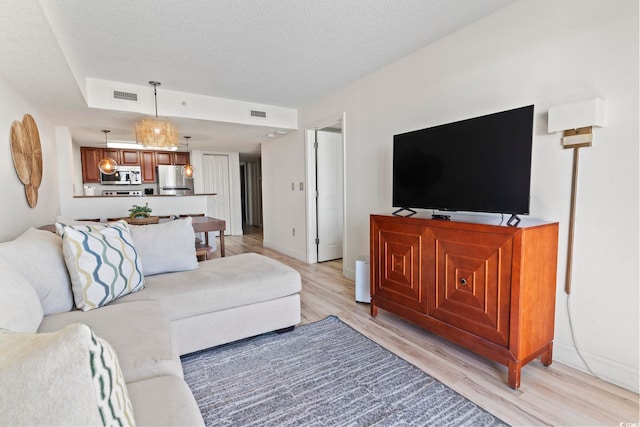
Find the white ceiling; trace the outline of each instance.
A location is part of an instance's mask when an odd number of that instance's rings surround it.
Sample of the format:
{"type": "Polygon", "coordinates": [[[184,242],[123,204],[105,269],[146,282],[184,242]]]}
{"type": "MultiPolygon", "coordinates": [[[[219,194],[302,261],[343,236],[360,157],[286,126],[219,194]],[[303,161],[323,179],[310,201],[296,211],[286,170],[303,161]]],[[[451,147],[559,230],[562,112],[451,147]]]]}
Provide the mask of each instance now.
{"type": "MultiPolygon", "coordinates": [[[[302,107],[325,94],[467,25],[509,4],[515,0],[107,0],[42,0],[46,13],[38,0],[0,0],[0,76],[25,96],[58,125],[69,126],[74,140],[83,144],[99,144],[105,141],[100,129],[111,129],[110,140],[134,140],[133,124],[139,115],[88,108],[79,87],[86,77],[143,85],[150,80],[161,81],[162,88],[197,94],[293,108],[302,107]]],[[[190,148],[225,151],[256,152],[272,129],[246,125],[242,126],[201,120],[175,119],[183,135],[191,135],[190,148]]]]}

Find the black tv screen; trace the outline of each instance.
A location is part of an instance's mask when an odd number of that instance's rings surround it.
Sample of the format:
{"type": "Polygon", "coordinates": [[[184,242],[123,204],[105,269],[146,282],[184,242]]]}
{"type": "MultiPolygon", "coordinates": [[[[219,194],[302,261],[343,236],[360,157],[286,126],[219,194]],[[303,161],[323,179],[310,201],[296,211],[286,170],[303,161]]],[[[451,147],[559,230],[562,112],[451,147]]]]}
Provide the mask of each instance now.
{"type": "Polygon", "coordinates": [[[419,208],[452,211],[468,211],[513,214],[529,214],[533,113],[535,107],[531,105],[519,108],[396,135],[393,140],[393,206],[406,209],[419,208]]]}

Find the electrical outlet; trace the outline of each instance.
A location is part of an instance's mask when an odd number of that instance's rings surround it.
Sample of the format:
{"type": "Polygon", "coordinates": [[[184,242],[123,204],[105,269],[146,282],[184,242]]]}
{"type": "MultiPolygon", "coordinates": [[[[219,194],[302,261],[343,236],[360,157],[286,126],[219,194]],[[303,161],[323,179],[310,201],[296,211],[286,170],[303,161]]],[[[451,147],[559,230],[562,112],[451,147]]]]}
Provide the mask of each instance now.
{"type": "Polygon", "coordinates": [[[295,236],[295,228],[292,228],[292,236],[296,237],[295,236]]]}

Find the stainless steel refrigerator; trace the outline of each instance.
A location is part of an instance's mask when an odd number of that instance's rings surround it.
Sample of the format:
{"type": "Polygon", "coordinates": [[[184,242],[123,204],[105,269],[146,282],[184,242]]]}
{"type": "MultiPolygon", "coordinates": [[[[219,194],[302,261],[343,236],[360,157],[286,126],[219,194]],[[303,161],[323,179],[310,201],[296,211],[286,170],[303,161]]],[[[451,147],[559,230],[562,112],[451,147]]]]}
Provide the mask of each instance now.
{"type": "Polygon", "coordinates": [[[159,165],[157,168],[156,174],[158,185],[158,194],[163,195],[190,195],[194,194],[193,185],[193,179],[187,179],[182,174],[182,166],[164,165],[159,165]]]}

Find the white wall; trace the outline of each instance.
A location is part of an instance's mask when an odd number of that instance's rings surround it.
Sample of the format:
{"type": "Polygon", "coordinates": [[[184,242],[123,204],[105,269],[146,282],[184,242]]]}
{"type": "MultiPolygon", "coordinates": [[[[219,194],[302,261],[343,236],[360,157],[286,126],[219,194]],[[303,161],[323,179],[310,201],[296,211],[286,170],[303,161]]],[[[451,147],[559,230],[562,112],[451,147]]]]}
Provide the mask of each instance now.
{"type": "Polygon", "coordinates": [[[18,93],[0,78],[0,133],[1,137],[0,142],[0,192],[2,199],[0,206],[0,242],[15,238],[31,226],[37,227],[52,222],[59,211],[58,176],[58,167],[56,161],[56,152],[54,140],[54,129],[48,118],[40,114],[22,95],[18,93]],[[43,178],[38,194],[38,201],[35,208],[30,208],[27,202],[23,185],[16,174],[13,163],[10,146],[10,131],[13,120],[20,121],[25,113],[31,114],[34,118],[38,127],[43,155],[43,178]]]}
{"type": "Polygon", "coordinates": [[[560,222],[555,360],[585,369],[574,350],[568,327],[567,300],[564,289],[572,152],[561,148],[560,136],[546,133],[548,107],[600,96],[606,100],[608,125],[594,131],[594,146],[581,151],[571,304],[578,343],[589,364],[598,376],[638,392],[639,327],[638,308],[639,161],[638,100],[638,2],[634,0],[523,0],[344,87],[299,111],[299,131],[263,146],[264,227],[265,243],[304,260],[304,243],[300,233],[291,237],[291,228],[304,225],[304,201],[301,193],[288,191],[291,182],[304,180],[304,127],[339,111],[345,111],[346,229],[345,275],[352,276],[356,257],[369,253],[368,214],[391,211],[392,136],[398,133],[535,103],[535,113],[530,216],[560,222]]]}

